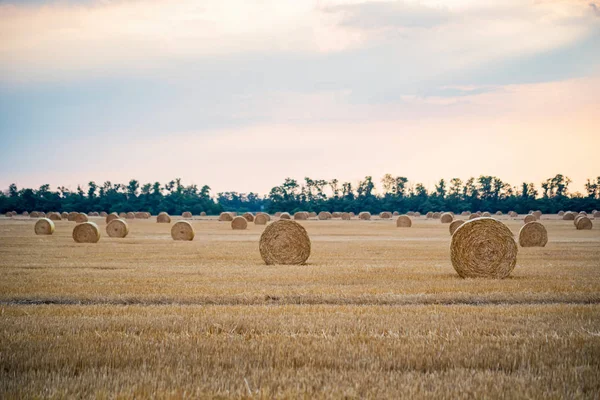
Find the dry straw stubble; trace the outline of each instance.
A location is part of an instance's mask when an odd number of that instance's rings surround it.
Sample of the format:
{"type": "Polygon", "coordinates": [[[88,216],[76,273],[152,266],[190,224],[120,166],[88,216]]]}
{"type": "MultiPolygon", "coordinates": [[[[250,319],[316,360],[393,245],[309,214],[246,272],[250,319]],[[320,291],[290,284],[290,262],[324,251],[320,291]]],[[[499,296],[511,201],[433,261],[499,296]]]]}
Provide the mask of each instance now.
{"type": "Polygon", "coordinates": [[[279,264],[284,265],[299,265],[304,264],[310,255],[311,249],[311,244],[310,239],[305,229],[298,223],[294,221],[279,220],[267,226],[260,238],[259,249],[262,258],[267,265],[279,264]]]}
{"type": "Polygon", "coordinates": [[[520,229],[519,236],[519,245],[522,247],[543,247],[547,244],[548,240],[547,231],[542,223],[535,221],[527,223],[520,229]]]}
{"type": "Polygon", "coordinates": [[[36,222],[34,227],[34,231],[36,235],[49,235],[53,234],[55,230],[55,226],[53,221],[48,218],[41,218],[36,222]]]}
{"type": "Polygon", "coordinates": [[[100,231],[98,227],[95,223],[91,222],[85,222],[76,225],[73,230],[72,235],[75,242],[80,243],[97,243],[100,239],[100,231]]]}
{"type": "Polygon", "coordinates": [[[171,236],[174,240],[189,241],[194,240],[195,232],[190,222],[186,221],[178,221],[172,226],[171,231],[171,236]]]}
{"type": "Polygon", "coordinates": [[[117,218],[110,221],[106,227],[106,231],[109,237],[118,238],[123,238],[127,236],[129,232],[129,228],[127,223],[125,220],[117,218]]]}

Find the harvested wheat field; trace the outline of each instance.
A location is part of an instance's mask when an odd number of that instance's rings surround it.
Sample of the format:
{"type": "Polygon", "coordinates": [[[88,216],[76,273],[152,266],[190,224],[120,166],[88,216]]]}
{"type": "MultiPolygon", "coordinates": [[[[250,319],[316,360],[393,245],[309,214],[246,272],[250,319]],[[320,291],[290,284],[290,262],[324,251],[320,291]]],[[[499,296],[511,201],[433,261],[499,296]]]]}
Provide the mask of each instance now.
{"type": "MultiPolygon", "coordinates": [[[[156,218],[128,220],[129,234],[122,239],[107,236],[105,217],[87,217],[98,226],[102,238],[96,243],[76,243],[72,238],[73,222],[56,220],[54,235],[35,235],[35,218],[17,216],[0,220],[0,398],[146,397],[175,398],[222,397],[247,398],[324,398],[596,398],[600,392],[600,223],[589,230],[578,230],[558,216],[542,216],[549,240],[545,247],[518,247],[516,267],[507,279],[461,279],[451,264],[449,227],[436,219],[413,217],[411,229],[397,229],[395,220],[298,220],[310,236],[311,250],[305,265],[265,265],[258,249],[264,225],[249,224],[246,230],[234,230],[214,217],[189,221],[196,233],[192,241],[173,241],[170,227],[181,218],[172,216],[172,223],[156,224],[156,218]]],[[[523,217],[498,216],[518,239],[523,217]]]]}

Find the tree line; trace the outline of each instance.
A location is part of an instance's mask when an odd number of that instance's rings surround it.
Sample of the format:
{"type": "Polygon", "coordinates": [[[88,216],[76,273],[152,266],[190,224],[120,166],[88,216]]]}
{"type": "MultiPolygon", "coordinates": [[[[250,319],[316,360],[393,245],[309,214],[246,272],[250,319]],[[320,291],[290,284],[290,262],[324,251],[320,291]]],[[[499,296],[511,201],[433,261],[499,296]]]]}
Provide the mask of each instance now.
{"type": "Polygon", "coordinates": [[[570,193],[569,188],[571,181],[567,176],[559,174],[540,183],[539,190],[532,182],[524,182],[517,186],[513,186],[497,177],[484,175],[464,181],[458,178],[448,180],[440,179],[432,190],[428,190],[422,183],[410,184],[408,178],[386,174],[380,181],[380,190],[376,193],[376,183],[370,175],[355,184],[334,179],[328,180],[305,178],[302,182],[288,177],[281,185],[273,187],[265,197],[256,193],[220,192],[214,197],[209,186],[182,185],[180,178],[164,184],[158,182],[141,184],[134,178],[127,184],[105,182],[101,185],[89,181],[85,191],[80,185],[74,192],[61,185],[53,192],[47,184],[37,189],[28,188],[18,189],[17,184],[11,184],[6,192],[0,192],[0,212],[17,211],[77,211],[81,212],[102,211],[113,212],[146,211],[156,214],[162,210],[176,216],[187,210],[196,215],[203,211],[210,215],[226,211],[249,212],[344,211],[378,213],[382,211],[397,211],[403,213],[410,211],[425,213],[429,211],[494,211],[526,213],[530,210],[540,210],[545,213],[555,213],[561,210],[587,210],[600,209],[600,177],[586,180],[585,193],[570,193]]]}

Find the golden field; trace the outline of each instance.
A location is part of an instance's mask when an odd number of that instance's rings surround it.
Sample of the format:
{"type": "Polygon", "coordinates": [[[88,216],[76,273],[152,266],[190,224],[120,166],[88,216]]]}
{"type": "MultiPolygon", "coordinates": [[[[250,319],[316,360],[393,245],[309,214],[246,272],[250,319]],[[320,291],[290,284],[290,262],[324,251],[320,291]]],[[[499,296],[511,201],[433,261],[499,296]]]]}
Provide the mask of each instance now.
{"type": "MultiPolygon", "coordinates": [[[[519,248],[517,266],[508,280],[460,279],[450,264],[448,224],[413,217],[413,228],[395,228],[395,220],[351,221],[302,221],[312,240],[312,253],[306,266],[265,266],[257,249],[262,227],[250,223],[247,231],[232,231],[229,223],[208,217],[191,220],[197,234],[193,242],[177,242],[170,239],[170,224],[157,224],[154,220],[129,220],[130,234],[124,239],[108,238],[103,218],[89,218],[101,228],[102,238],[98,244],[77,244],[70,238],[74,222],[58,221],[53,236],[36,236],[33,231],[34,218],[0,218],[0,398],[131,397],[189,398],[207,397],[400,398],[598,398],[600,394],[600,221],[589,231],[576,231],[572,222],[544,216],[541,221],[548,228],[549,244],[544,248],[519,248]]],[[[523,219],[500,218],[517,235],[523,219]]]]}

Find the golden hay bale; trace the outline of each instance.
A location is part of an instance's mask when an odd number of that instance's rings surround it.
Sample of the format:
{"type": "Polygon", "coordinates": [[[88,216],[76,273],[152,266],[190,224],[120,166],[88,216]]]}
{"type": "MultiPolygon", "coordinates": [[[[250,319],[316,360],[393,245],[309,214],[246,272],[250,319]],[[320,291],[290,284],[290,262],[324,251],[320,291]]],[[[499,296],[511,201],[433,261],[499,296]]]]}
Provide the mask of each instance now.
{"type": "Polygon", "coordinates": [[[561,210],[561,211],[558,212],[558,216],[562,216],[561,217],[565,214],[565,212],[561,210]]]}
{"type": "Polygon", "coordinates": [[[75,222],[77,217],[79,213],[77,212],[69,212],[68,217],[68,221],[75,222]]]}
{"type": "Polygon", "coordinates": [[[511,273],[515,266],[518,249],[510,229],[500,222],[492,218],[479,218],[464,223],[456,229],[451,240],[451,260],[454,268],[461,277],[466,278],[484,277],[489,278],[505,278],[511,273]]]}
{"type": "Polygon", "coordinates": [[[301,212],[296,212],[293,217],[294,217],[294,220],[304,220],[308,219],[308,213],[300,211],[301,212]]]}
{"type": "Polygon", "coordinates": [[[592,213],[594,214],[593,215],[594,219],[599,218],[600,218],[600,211],[596,211],[592,213]]]}
{"type": "Polygon", "coordinates": [[[332,214],[329,212],[325,211],[321,211],[318,215],[318,219],[321,220],[328,220],[332,218],[332,214]]]}
{"type": "Polygon", "coordinates": [[[151,214],[148,212],[143,213],[145,214],[145,218],[148,219],[151,217],[151,214]]]}
{"type": "Polygon", "coordinates": [[[103,211],[99,213],[99,216],[104,218],[107,217],[108,213],[107,215],[107,212],[103,211]]]}
{"type": "Polygon", "coordinates": [[[279,220],[267,226],[260,238],[259,248],[261,256],[267,265],[279,264],[286,265],[299,265],[304,264],[310,255],[311,249],[311,244],[310,239],[305,229],[298,223],[294,221],[279,220]]]}
{"type": "Polygon", "coordinates": [[[66,220],[68,220],[68,213],[66,212],[62,212],[61,215],[61,219],[66,220]]]}
{"type": "Polygon", "coordinates": [[[132,212],[127,212],[126,214],[126,218],[129,219],[135,219],[135,214],[132,212]]]}
{"type": "Polygon", "coordinates": [[[446,212],[442,214],[440,218],[441,223],[451,223],[454,219],[453,215],[450,213],[446,212]]]}
{"type": "Polygon", "coordinates": [[[414,215],[414,217],[420,217],[421,216],[420,212],[415,212],[414,215]]]}
{"type": "Polygon", "coordinates": [[[433,212],[429,211],[431,212],[427,212],[426,214],[426,218],[430,219],[433,218],[433,212]]]}
{"type": "Polygon", "coordinates": [[[160,212],[157,217],[157,223],[170,223],[171,221],[171,219],[168,213],[164,212],[160,212]]]}
{"type": "Polygon", "coordinates": [[[539,210],[535,211],[534,210],[533,214],[536,218],[538,220],[541,218],[542,214],[543,213],[539,210]]]}
{"type": "Polygon", "coordinates": [[[344,220],[351,220],[352,217],[351,217],[350,213],[346,212],[343,212],[341,215],[341,219],[344,220]]]}
{"type": "Polygon", "coordinates": [[[315,218],[317,217],[317,213],[315,212],[310,212],[309,214],[309,218],[315,218]]]}
{"type": "Polygon", "coordinates": [[[126,221],[122,219],[112,219],[106,227],[106,231],[109,237],[119,238],[123,238],[127,236],[129,231],[128,225],[126,221]]]}
{"type": "Polygon", "coordinates": [[[178,221],[172,226],[171,231],[171,235],[173,240],[177,240],[190,241],[194,239],[195,233],[194,229],[190,222],[186,221],[178,221]]]}
{"type": "Polygon", "coordinates": [[[145,219],[146,217],[145,213],[143,212],[135,212],[134,214],[136,219],[145,219]]]}
{"type": "Polygon", "coordinates": [[[472,213],[471,215],[470,213],[469,220],[473,220],[474,219],[479,218],[479,215],[475,213],[472,213]]]}
{"type": "Polygon", "coordinates": [[[548,243],[548,238],[546,229],[543,224],[536,221],[531,222],[527,223],[520,229],[519,236],[519,245],[522,247],[543,247],[548,243]]]}
{"type": "Polygon", "coordinates": [[[436,219],[440,219],[442,214],[441,212],[434,212],[432,218],[436,219]]]}
{"type": "Polygon", "coordinates": [[[45,212],[39,212],[39,217],[46,217],[46,216],[45,212]]]}
{"type": "Polygon", "coordinates": [[[578,214],[580,215],[587,216],[587,213],[584,211],[580,211],[578,214]]]}
{"type": "Polygon", "coordinates": [[[92,222],[85,222],[78,224],[74,227],[72,235],[75,242],[80,243],[97,243],[100,238],[100,232],[97,225],[92,222]]]}
{"type": "Polygon", "coordinates": [[[49,219],[54,221],[58,221],[62,220],[62,218],[60,214],[56,212],[50,212],[47,217],[49,219]]]}
{"type": "Polygon", "coordinates": [[[277,212],[273,215],[278,218],[279,218],[282,213],[283,212],[277,212]]]}
{"type": "Polygon", "coordinates": [[[410,211],[406,213],[407,216],[412,217],[413,217],[415,213],[411,211],[410,211]]]}
{"type": "Polygon", "coordinates": [[[453,235],[457,228],[466,222],[463,220],[455,220],[450,223],[449,228],[450,235],[453,235]]]}
{"type": "Polygon", "coordinates": [[[370,212],[364,211],[359,213],[358,218],[361,220],[369,220],[371,219],[371,215],[370,212]]]}
{"type": "Polygon", "coordinates": [[[392,215],[395,216],[399,216],[400,215],[398,211],[394,211],[392,215]]]}
{"type": "Polygon", "coordinates": [[[231,213],[227,212],[222,212],[224,213],[221,213],[218,220],[224,222],[230,222],[233,220],[233,216],[231,213]]]}
{"type": "Polygon", "coordinates": [[[53,221],[47,218],[41,218],[35,223],[34,230],[36,235],[49,235],[53,234],[55,230],[55,226],[53,221]]]}
{"type": "Polygon", "coordinates": [[[355,217],[356,216],[354,212],[351,212],[349,213],[351,217],[355,217]]]}
{"type": "Polygon", "coordinates": [[[128,218],[127,217],[127,213],[125,212],[121,212],[117,215],[119,215],[119,218],[124,219],[128,218]]]}
{"type": "Polygon", "coordinates": [[[255,225],[266,225],[269,220],[267,215],[263,213],[259,213],[261,214],[257,214],[254,220],[255,225]]]}
{"type": "Polygon", "coordinates": [[[290,214],[286,212],[282,212],[284,213],[280,213],[279,218],[281,219],[290,220],[291,218],[290,214]]]}
{"type": "Polygon", "coordinates": [[[479,216],[477,217],[482,217],[482,212],[481,211],[477,211],[476,214],[479,216]]]}
{"type": "Polygon", "coordinates": [[[574,226],[577,226],[577,223],[580,218],[585,217],[582,215],[577,215],[573,221],[574,226]]]}
{"type": "Polygon", "coordinates": [[[341,214],[343,213],[339,212],[334,212],[330,215],[332,215],[332,218],[341,218],[341,214]]]}
{"type": "Polygon", "coordinates": [[[591,230],[593,226],[592,221],[587,217],[583,216],[579,218],[578,217],[576,224],[576,229],[579,230],[591,230]]]}
{"type": "Polygon", "coordinates": [[[565,212],[562,219],[565,220],[574,220],[575,218],[575,214],[571,212],[565,212]]]}
{"type": "Polygon", "coordinates": [[[30,218],[37,218],[39,217],[39,213],[36,211],[32,211],[29,215],[30,218]]]}
{"type": "Polygon", "coordinates": [[[396,221],[396,226],[399,227],[404,227],[408,228],[412,226],[412,222],[411,218],[407,215],[399,215],[396,221]]]}
{"type": "Polygon", "coordinates": [[[487,212],[483,212],[481,216],[484,217],[488,218],[491,217],[491,213],[487,212]]]}
{"type": "Polygon", "coordinates": [[[113,212],[113,213],[108,214],[105,219],[105,221],[108,225],[112,220],[118,219],[119,218],[118,214],[113,212]]]}
{"type": "Polygon", "coordinates": [[[76,224],[77,223],[81,223],[88,222],[88,217],[86,213],[78,213],[75,219],[76,224]]]}
{"type": "Polygon", "coordinates": [[[379,216],[380,216],[380,219],[390,219],[392,218],[392,214],[391,212],[383,211],[385,212],[381,212],[379,216]]]}
{"type": "Polygon", "coordinates": [[[231,225],[232,229],[237,230],[243,230],[247,229],[248,221],[242,216],[237,216],[231,221],[231,225]]]}
{"type": "Polygon", "coordinates": [[[254,220],[254,215],[252,213],[248,212],[247,212],[243,214],[243,217],[249,222],[253,222],[254,220]]]}
{"type": "Polygon", "coordinates": [[[29,216],[29,213],[26,211],[25,210],[22,214],[22,216],[29,216]]]}
{"type": "Polygon", "coordinates": [[[468,211],[463,211],[461,214],[461,216],[469,216],[472,214],[468,211]]]}
{"type": "Polygon", "coordinates": [[[529,214],[525,216],[523,220],[524,222],[524,224],[529,224],[527,223],[533,222],[537,220],[535,216],[533,214],[529,214]]]}
{"type": "Polygon", "coordinates": [[[202,211],[200,214],[200,216],[204,216],[203,217],[207,215],[206,212],[202,211]]]}
{"type": "Polygon", "coordinates": [[[510,211],[509,213],[509,217],[510,216],[514,218],[518,217],[518,213],[514,211],[510,211]]]}
{"type": "Polygon", "coordinates": [[[260,212],[256,214],[256,216],[260,215],[264,215],[264,218],[265,216],[267,222],[271,220],[271,216],[269,214],[262,212],[260,212]]]}
{"type": "Polygon", "coordinates": [[[497,211],[495,214],[495,215],[502,216],[503,215],[502,211],[497,211]]]}
{"type": "Polygon", "coordinates": [[[182,213],[182,218],[186,218],[187,219],[192,218],[192,213],[187,211],[182,213]]]}

